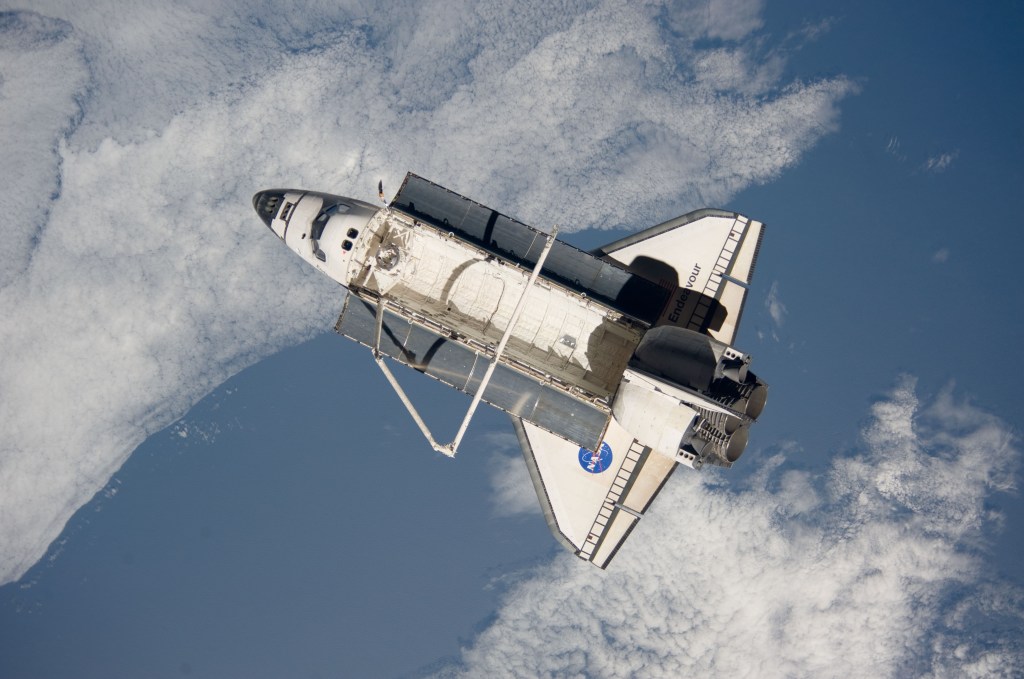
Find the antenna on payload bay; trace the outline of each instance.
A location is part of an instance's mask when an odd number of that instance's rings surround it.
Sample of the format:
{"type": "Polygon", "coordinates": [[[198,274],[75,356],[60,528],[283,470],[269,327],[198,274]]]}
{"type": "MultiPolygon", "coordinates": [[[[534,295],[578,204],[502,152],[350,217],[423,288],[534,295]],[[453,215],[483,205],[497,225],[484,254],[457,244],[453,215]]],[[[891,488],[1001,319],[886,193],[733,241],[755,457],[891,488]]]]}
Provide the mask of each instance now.
{"type": "Polygon", "coordinates": [[[386,201],[384,195],[383,188],[383,184],[382,180],[379,180],[378,185],[378,196],[382,204],[386,205],[386,201]]]}

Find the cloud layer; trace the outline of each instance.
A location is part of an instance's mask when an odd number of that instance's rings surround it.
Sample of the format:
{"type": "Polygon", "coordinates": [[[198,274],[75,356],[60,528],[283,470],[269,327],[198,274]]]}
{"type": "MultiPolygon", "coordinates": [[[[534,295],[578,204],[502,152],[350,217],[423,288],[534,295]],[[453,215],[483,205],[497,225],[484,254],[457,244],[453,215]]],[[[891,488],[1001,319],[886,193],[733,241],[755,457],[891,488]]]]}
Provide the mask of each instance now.
{"type": "Polygon", "coordinates": [[[1024,672],[1022,594],[989,575],[982,561],[985,541],[1000,522],[986,502],[994,492],[1009,490],[1021,455],[1007,424],[946,392],[923,408],[915,395],[913,380],[907,378],[872,409],[858,452],[836,458],[822,479],[787,467],[779,454],[745,490],[729,489],[707,474],[676,474],[608,572],[582,567],[571,555],[560,558],[511,591],[493,623],[463,653],[462,663],[440,672],[445,676],[698,676],[753,677],[839,676],[1012,677],[1024,672]]]}
{"type": "Polygon", "coordinates": [[[6,156],[0,207],[11,219],[0,254],[0,345],[5,350],[0,372],[0,583],[18,578],[40,557],[74,511],[98,491],[144,437],[174,421],[205,393],[245,366],[327,327],[340,305],[340,290],[301,268],[251,214],[250,194],[271,185],[302,185],[368,198],[380,176],[390,191],[410,169],[540,226],[643,226],[700,205],[723,203],[735,190],[773,178],[836,125],[838,101],[852,90],[844,78],[788,83],[780,78],[784,54],[770,50],[758,34],[760,3],[722,2],[474,3],[351,4],[289,11],[274,2],[195,5],[43,2],[0,15],[0,129],[6,156]]]}

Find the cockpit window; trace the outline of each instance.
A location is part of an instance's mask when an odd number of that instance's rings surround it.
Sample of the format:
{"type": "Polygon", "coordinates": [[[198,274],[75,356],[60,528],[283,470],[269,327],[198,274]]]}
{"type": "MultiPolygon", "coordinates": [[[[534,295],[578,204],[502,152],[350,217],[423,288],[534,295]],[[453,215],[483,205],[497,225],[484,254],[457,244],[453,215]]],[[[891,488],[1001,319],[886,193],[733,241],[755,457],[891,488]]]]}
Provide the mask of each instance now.
{"type": "Polygon", "coordinates": [[[344,203],[339,202],[324,207],[313,221],[310,234],[311,240],[311,245],[314,256],[322,262],[326,261],[326,254],[319,248],[319,241],[331,217],[336,214],[343,214],[349,210],[350,206],[344,203]]]}
{"type": "Polygon", "coordinates": [[[351,207],[344,203],[336,203],[324,207],[313,221],[311,236],[314,240],[319,240],[327,223],[332,215],[346,213],[351,207]]]}

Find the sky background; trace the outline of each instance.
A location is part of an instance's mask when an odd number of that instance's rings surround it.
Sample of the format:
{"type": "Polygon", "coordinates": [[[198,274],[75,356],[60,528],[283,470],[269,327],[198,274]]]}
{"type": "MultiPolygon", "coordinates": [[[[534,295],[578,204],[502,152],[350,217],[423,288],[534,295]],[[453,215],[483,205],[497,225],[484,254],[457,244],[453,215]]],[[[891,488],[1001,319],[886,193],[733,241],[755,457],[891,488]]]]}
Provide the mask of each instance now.
{"type": "MultiPolygon", "coordinates": [[[[1018,3],[622,2],[510,3],[78,3],[0,2],[0,209],[6,214],[0,257],[0,671],[4,677],[551,676],[1018,676],[1024,672],[1024,504],[1018,492],[1023,411],[1019,261],[1022,245],[1024,11],[1018,3]],[[389,196],[409,170],[541,228],[557,223],[569,241],[588,249],[701,206],[731,208],[769,225],[737,342],[772,390],[745,457],[731,470],[677,471],[606,573],[564,554],[544,525],[507,417],[481,410],[455,462],[430,451],[363,349],[328,332],[344,300],[340,288],[308,268],[265,229],[250,207],[255,190],[290,185],[371,199],[379,178],[389,196]]],[[[468,400],[410,371],[398,375],[438,432],[455,429],[468,400]]]]}

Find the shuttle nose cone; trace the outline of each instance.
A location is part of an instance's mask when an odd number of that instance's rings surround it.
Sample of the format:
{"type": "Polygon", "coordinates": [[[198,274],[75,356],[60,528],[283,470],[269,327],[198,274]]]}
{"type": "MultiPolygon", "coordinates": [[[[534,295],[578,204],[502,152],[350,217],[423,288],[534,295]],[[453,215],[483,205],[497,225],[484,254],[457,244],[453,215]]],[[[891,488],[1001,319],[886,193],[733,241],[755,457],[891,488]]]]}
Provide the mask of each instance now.
{"type": "Polygon", "coordinates": [[[258,215],[268,228],[272,228],[272,222],[280,209],[284,194],[284,191],[274,190],[257,192],[253,197],[253,206],[258,215]]]}

